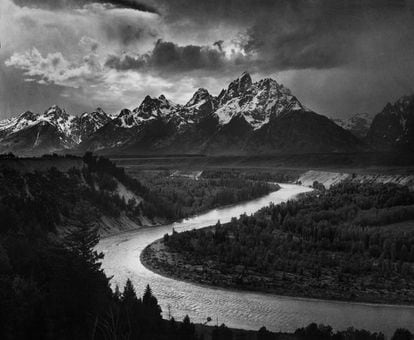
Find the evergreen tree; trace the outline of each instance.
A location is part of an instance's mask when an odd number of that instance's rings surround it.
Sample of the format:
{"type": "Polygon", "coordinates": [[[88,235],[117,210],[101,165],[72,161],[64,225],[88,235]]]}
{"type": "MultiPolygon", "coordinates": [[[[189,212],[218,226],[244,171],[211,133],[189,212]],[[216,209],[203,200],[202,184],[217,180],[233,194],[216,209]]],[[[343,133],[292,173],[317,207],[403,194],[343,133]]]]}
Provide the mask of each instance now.
{"type": "Polygon", "coordinates": [[[137,302],[138,301],[134,286],[133,287],[132,281],[128,278],[124,287],[124,289],[122,295],[122,302],[129,304],[133,304],[137,302]]]}
{"type": "Polygon", "coordinates": [[[394,333],[391,339],[392,340],[413,340],[414,338],[413,334],[408,330],[403,328],[398,328],[394,333]]]}
{"type": "Polygon", "coordinates": [[[191,323],[188,315],[187,314],[184,318],[179,331],[179,336],[180,340],[192,340],[196,337],[194,324],[191,323]]]}

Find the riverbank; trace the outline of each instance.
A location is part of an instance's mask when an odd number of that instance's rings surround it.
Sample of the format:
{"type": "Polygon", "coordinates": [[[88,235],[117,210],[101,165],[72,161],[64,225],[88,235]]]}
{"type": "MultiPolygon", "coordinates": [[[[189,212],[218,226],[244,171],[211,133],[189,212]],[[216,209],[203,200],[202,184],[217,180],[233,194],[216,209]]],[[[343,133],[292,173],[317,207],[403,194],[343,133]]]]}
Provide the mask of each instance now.
{"type": "Polygon", "coordinates": [[[340,186],[279,205],[273,205],[262,209],[253,215],[244,215],[225,224],[219,224],[207,228],[168,235],[144,251],[143,259],[148,265],[176,278],[209,285],[289,296],[380,304],[414,305],[414,258],[410,252],[414,241],[414,194],[403,187],[390,184],[363,184],[347,182],[340,186]]]}
{"type": "MultiPolygon", "coordinates": [[[[276,204],[284,202],[311,189],[302,186],[281,184],[281,189],[260,199],[243,204],[223,209],[217,209],[181,222],[154,228],[145,228],[102,239],[96,249],[104,253],[102,267],[107,275],[112,277],[111,283],[113,288],[118,284],[121,288],[129,277],[136,287],[144,287],[149,282],[164,311],[170,310],[176,320],[182,320],[187,313],[193,322],[203,323],[209,315],[215,324],[218,318],[218,324],[225,323],[228,327],[252,330],[257,330],[264,326],[271,331],[293,332],[299,327],[303,327],[312,322],[329,324],[336,330],[344,330],[351,326],[355,328],[382,332],[390,338],[397,327],[412,329],[412,322],[414,315],[414,308],[406,306],[393,306],[349,303],[324,300],[294,298],[236,290],[223,289],[216,287],[197,284],[191,284],[159,275],[148,269],[139,261],[140,255],[147,246],[167,233],[171,233],[173,228],[178,232],[186,231],[214,225],[219,219],[223,224],[231,221],[232,217],[245,213],[249,216],[272,202],[276,204]]],[[[168,318],[168,313],[164,312],[164,317],[168,318]]]]}
{"type": "MultiPolygon", "coordinates": [[[[352,284],[339,286],[329,285],[323,282],[319,284],[313,280],[289,273],[279,272],[277,277],[265,276],[250,269],[244,269],[239,266],[226,268],[222,265],[211,260],[194,265],[189,263],[188,258],[182,254],[169,251],[162,238],[145,247],[140,256],[141,263],[148,269],[160,275],[182,281],[190,283],[223,288],[233,290],[242,290],[290,297],[363,303],[395,306],[402,305],[414,306],[414,296],[411,288],[404,291],[392,291],[370,287],[364,288],[352,284]]],[[[202,228],[207,229],[212,227],[202,228]]]]}

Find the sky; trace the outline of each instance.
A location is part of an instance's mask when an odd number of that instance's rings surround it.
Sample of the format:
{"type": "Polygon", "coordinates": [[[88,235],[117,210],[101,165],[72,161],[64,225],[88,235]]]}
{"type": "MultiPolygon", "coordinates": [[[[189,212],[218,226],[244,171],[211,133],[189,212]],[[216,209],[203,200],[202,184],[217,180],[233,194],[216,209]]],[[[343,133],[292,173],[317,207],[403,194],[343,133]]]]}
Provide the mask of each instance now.
{"type": "Polygon", "coordinates": [[[27,110],[42,112],[55,103],[75,115],[101,107],[108,113],[117,113],[123,108],[136,108],[146,95],[158,96],[162,94],[176,103],[185,104],[199,87],[204,87],[214,96],[245,71],[250,73],[254,82],[268,76],[289,88],[304,105],[316,112],[336,118],[346,118],[361,112],[378,113],[387,103],[414,92],[414,0],[151,0],[0,0],[0,118],[9,118],[27,110]]]}

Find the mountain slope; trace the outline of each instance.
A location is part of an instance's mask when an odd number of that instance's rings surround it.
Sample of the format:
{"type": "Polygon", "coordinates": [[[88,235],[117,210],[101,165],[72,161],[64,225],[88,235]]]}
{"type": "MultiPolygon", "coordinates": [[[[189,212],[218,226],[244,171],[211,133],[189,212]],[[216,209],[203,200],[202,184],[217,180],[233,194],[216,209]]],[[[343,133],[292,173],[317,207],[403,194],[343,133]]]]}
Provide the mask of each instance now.
{"type": "Polygon", "coordinates": [[[414,95],[409,96],[403,96],[393,104],[388,103],[381,112],[376,115],[373,120],[367,135],[367,140],[375,149],[382,150],[400,149],[414,151],[414,95]]]}
{"type": "Polygon", "coordinates": [[[352,134],[361,139],[365,138],[372,122],[373,118],[370,114],[366,113],[358,113],[347,119],[332,119],[335,123],[344,129],[350,131],[352,134]]]}
{"type": "Polygon", "coordinates": [[[100,234],[106,234],[124,229],[136,228],[143,225],[153,225],[160,221],[167,222],[164,212],[159,208],[157,197],[146,187],[136,180],[128,176],[123,169],[117,167],[107,159],[86,154],[83,158],[71,156],[50,156],[38,158],[21,158],[6,156],[0,157],[0,184],[2,188],[0,195],[0,211],[5,205],[17,210],[21,209],[28,213],[34,221],[39,221],[39,228],[46,229],[50,232],[65,233],[75,226],[81,225],[82,221],[76,218],[78,213],[85,213],[93,226],[98,228],[100,234]],[[43,220],[49,220],[48,225],[42,225],[43,220]]]}
{"type": "Polygon", "coordinates": [[[338,126],[326,117],[307,110],[292,110],[272,118],[269,123],[264,125],[261,129],[254,132],[248,147],[249,152],[258,151],[265,153],[300,153],[335,152],[350,152],[363,149],[365,145],[349,132],[338,126]]]}

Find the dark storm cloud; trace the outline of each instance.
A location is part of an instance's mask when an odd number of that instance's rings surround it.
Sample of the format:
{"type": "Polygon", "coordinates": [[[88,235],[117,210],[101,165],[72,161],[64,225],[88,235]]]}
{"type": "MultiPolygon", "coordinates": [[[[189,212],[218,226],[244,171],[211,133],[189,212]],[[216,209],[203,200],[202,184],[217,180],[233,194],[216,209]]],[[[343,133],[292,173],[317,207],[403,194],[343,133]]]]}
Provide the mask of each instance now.
{"type": "Polygon", "coordinates": [[[112,55],[109,56],[106,61],[105,65],[110,68],[112,68],[118,70],[124,70],[139,69],[143,68],[146,64],[146,58],[141,56],[132,56],[127,54],[120,57],[112,55]]]}
{"type": "Polygon", "coordinates": [[[137,56],[124,55],[120,57],[114,56],[110,56],[106,62],[106,66],[120,70],[137,69],[153,69],[168,72],[173,72],[189,71],[201,69],[208,69],[213,70],[222,67],[224,63],[224,52],[212,47],[192,45],[180,46],[172,42],[158,40],[155,45],[153,50],[148,54],[137,56]]]}
{"type": "Polygon", "coordinates": [[[121,18],[118,20],[112,19],[111,26],[104,22],[101,24],[102,30],[105,34],[108,39],[118,42],[124,45],[128,45],[148,36],[154,38],[157,34],[150,29],[152,28],[145,25],[140,24],[129,18],[121,18]]]}
{"type": "Polygon", "coordinates": [[[13,0],[15,4],[19,6],[23,6],[41,8],[57,9],[64,8],[82,7],[82,6],[93,3],[106,4],[119,8],[126,8],[140,11],[153,13],[157,13],[156,8],[150,5],[142,3],[138,1],[132,0],[13,0]]]}
{"type": "MultiPolygon", "coordinates": [[[[360,51],[360,44],[363,39],[378,39],[375,34],[381,34],[402,29],[395,21],[405,21],[406,25],[403,29],[414,34],[413,17],[408,16],[403,1],[379,1],[318,1],[308,2],[298,1],[282,6],[279,10],[279,16],[276,12],[273,20],[257,20],[248,32],[244,48],[249,53],[255,52],[265,61],[265,65],[279,69],[330,68],[348,64],[365,57],[360,51]]],[[[384,45],[378,47],[377,51],[373,50],[372,55],[383,52],[384,45]]]]}
{"type": "Polygon", "coordinates": [[[227,22],[249,24],[253,22],[263,21],[264,18],[272,19],[266,23],[270,24],[285,14],[287,9],[310,11],[321,11],[331,18],[346,15],[352,15],[356,14],[363,15],[366,11],[377,10],[382,11],[408,9],[413,11],[413,5],[412,0],[229,0],[225,1],[221,0],[211,0],[207,1],[203,0],[154,0],[150,2],[161,8],[162,15],[166,17],[170,22],[183,20],[183,18],[205,25],[206,23],[227,22]]]}
{"type": "MultiPolygon", "coordinates": [[[[390,54],[390,50],[385,51],[375,34],[403,29],[407,36],[414,35],[414,25],[413,8],[410,1],[396,0],[235,0],[228,1],[216,0],[203,1],[199,0],[177,0],[173,1],[155,0],[155,4],[160,10],[163,20],[182,29],[182,22],[188,22],[189,29],[202,31],[222,23],[237,27],[241,33],[234,41],[244,53],[231,57],[230,64],[236,68],[264,72],[311,68],[316,69],[326,69],[348,65],[354,63],[368,63],[370,58],[376,55],[390,54]],[[365,38],[370,48],[368,55],[359,53],[365,38]],[[373,47],[371,40],[378,43],[373,47]]],[[[112,67],[123,69],[149,67],[178,72],[199,69],[220,69],[230,61],[223,57],[223,40],[212,40],[215,48],[192,45],[181,47],[172,42],[159,42],[146,60],[135,57],[120,59],[112,56],[108,63],[112,67]]],[[[141,33],[126,25],[122,34],[117,35],[126,45],[141,33]]],[[[391,48],[399,47],[384,41],[391,48]]],[[[405,49],[391,54],[406,53],[405,49]]],[[[384,33],[382,39],[388,39],[384,33]]]]}
{"type": "MultiPolygon", "coordinates": [[[[370,35],[376,40],[375,33],[400,29],[398,22],[404,22],[404,31],[414,35],[414,22],[412,0],[394,0],[240,0],[223,1],[219,0],[202,1],[186,0],[167,1],[157,0],[158,6],[164,9],[166,19],[172,23],[187,20],[195,27],[209,27],[224,22],[238,27],[247,34],[242,35],[239,43],[246,53],[255,57],[255,65],[263,70],[275,70],[336,67],[350,63],[359,58],[359,39],[365,35],[370,35]]],[[[380,45],[379,50],[373,50],[372,55],[383,52],[380,45]]],[[[404,53],[404,49],[395,53],[404,53]]]]}

